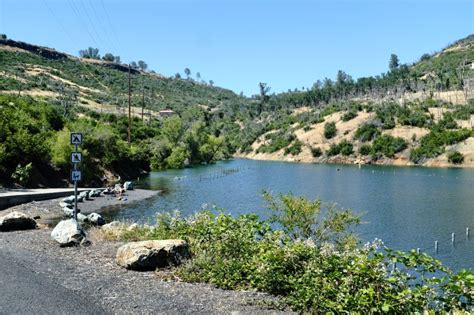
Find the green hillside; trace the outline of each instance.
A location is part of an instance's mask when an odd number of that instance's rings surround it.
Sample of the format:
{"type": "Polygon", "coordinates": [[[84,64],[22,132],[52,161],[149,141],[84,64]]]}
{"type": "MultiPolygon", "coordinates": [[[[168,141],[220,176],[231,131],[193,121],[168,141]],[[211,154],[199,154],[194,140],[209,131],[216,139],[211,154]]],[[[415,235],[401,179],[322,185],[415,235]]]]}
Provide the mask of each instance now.
{"type": "MultiPolygon", "coordinates": [[[[129,70],[127,66],[109,61],[79,58],[48,48],[11,40],[0,39],[0,166],[1,185],[66,185],[69,166],[66,153],[69,149],[66,136],[70,130],[86,132],[85,161],[89,169],[85,183],[90,185],[122,178],[132,178],[151,169],[178,168],[193,164],[208,163],[234,155],[256,158],[286,159],[313,162],[361,162],[376,163],[381,160],[385,163],[396,160],[425,165],[437,157],[455,153],[457,143],[471,139],[471,116],[474,112],[472,100],[474,45],[474,36],[470,35],[435,54],[425,54],[415,64],[400,64],[392,55],[388,72],[376,76],[354,79],[343,71],[338,71],[335,80],[327,79],[316,82],[311,89],[275,94],[264,84],[260,84],[260,94],[247,99],[231,91],[189,78],[167,78],[150,71],[130,70],[132,114],[131,145],[127,145],[128,131],[127,118],[129,70]],[[173,110],[178,114],[171,118],[159,118],[158,111],[166,108],[173,110]],[[35,145],[29,145],[30,138],[35,138],[35,145]]],[[[458,164],[471,166],[471,148],[469,143],[455,158],[458,164]]]]}

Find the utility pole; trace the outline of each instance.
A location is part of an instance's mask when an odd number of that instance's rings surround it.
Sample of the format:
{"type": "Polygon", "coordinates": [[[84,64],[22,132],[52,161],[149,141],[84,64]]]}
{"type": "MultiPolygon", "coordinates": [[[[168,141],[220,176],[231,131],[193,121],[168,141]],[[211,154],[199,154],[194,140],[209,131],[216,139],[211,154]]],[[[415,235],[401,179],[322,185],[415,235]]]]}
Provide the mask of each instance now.
{"type": "Polygon", "coordinates": [[[131,144],[131,71],[130,64],[129,64],[128,83],[129,93],[128,94],[128,141],[129,147],[131,144]]]}
{"type": "Polygon", "coordinates": [[[144,115],[145,99],[145,90],[143,85],[142,90],[142,111],[141,113],[142,125],[144,121],[144,115]]]}

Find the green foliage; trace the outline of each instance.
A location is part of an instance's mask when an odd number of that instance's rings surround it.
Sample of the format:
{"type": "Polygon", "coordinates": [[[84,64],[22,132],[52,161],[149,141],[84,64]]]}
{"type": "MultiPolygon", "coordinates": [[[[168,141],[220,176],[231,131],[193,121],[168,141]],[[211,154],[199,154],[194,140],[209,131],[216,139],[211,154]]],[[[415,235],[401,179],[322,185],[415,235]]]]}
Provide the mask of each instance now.
{"type": "Polygon", "coordinates": [[[333,122],[329,122],[331,123],[326,123],[324,126],[324,135],[326,139],[330,139],[334,137],[336,135],[337,131],[336,124],[333,122]]]}
{"type": "Polygon", "coordinates": [[[342,117],[342,121],[344,121],[345,122],[350,120],[356,117],[357,117],[357,112],[352,110],[345,112],[342,117]]]}
{"type": "Polygon", "coordinates": [[[292,141],[296,139],[296,138],[293,133],[287,132],[284,131],[286,130],[280,130],[280,131],[267,134],[265,138],[270,142],[269,144],[265,144],[259,147],[257,151],[257,152],[262,153],[272,153],[277,151],[288,146],[292,141]]]}
{"type": "Polygon", "coordinates": [[[182,147],[176,147],[172,149],[170,156],[168,156],[165,160],[166,163],[169,168],[176,169],[183,168],[185,165],[185,163],[189,156],[189,153],[186,148],[182,147]]]}
{"type": "Polygon", "coordinates": [[[192,258],[186,263],[170,272],[187,282],[206,282],[224,289],[253,290],[265,292],[278,296],[294,310],[303,313],[418,313],[427,312],[440,313],[461,310],[467,311],[473,304],[474,275],[469,271],[463,270],[456,274],[442,266],[440,262],[423,253],[397,251],[382,247],[380,240],[361,246],[350,232],[352,226],[361,220],[349,210],[339,210],[333,207],[325,207],[320,200],[313,201],[290,195],[281,195],[276,198],[264,192],[271,215],[270,220],[261,220],[256,214],[247,214],[234,217],[223,212],[201,211],[188,218],[184,218],[178,213],[158,214],[156,227],[124,232],[121,238],[130,240],[151,239],[183,239],[188,242],[192,258]],[[398,267],[393,270],[394,263],[398,267]]]}
{"type": "Polygon", "coordinates": [[[327,152],[327,156],[332,156],[340,154],[347,156],[351,155],[353,152],[353,144],[349,142],[350,141],[343,139],[340,143],[336,144],[332,144],[327,152]]]}
{"type": "Polygon", "coordinates": [[[297,155],[302,152],[300,151],[302,150],[303,142],[299,141],[300,140],[295,140],[290,146],[285,149],[284,154],[286,155],[290,154],[293,155],[297,155]]]}
{"type": "Polygon", "coordinates": [[[397,153],[407,148],[407,144],[405,140],[399,137],[395,137],[388,135],[381,135],[374,140],[372,147],[372,155],[375,157],[379,157],[382,155],[391,158],[397,153]]]}
{"type": "Polygon", "coordinates": [[[443,153],[446,145],[452,145],[468,138],[473,134],[469,129],[437,131],[436,129],[424,136],[420,139],[420,143],[419,147],[411,150],[410,155],[410,160],[416,163],[423,163],[426,159],[435,157],[443,153]]]}
{"type": "Polygon", "coordinates": [[[451,151],[453,152],[449,152],[447,158],[448,156],[448,161],[454,164],[461,164],[464,162],[464,158],[463,154],[458,151],[451,151]]]}
{"type": "Polygon", "coordinates": [[[363,125],[356,130],[355,135],[355,139],[357,139],[363,142],[371,141],[377,137],[380,133],[380,132],[376,126],[372,123],[368,123],[363,125]]]}
{"type": "Polygon", "coordinates": [[[311,150],[312,156],[316,158],[321,156],[323,154],[322,150],[318,147],[311,147],[311,150]]]}
{"type": "Polygon", "coordinates": [[[15,170],[15,171],[12,175],[12,179],[19,183],[23,186],[27,184],[30,179],[32,171],[32,164],[31,162],[22,167],[19,163],[18,165],[15,170]]]}
{"type": "Polygon", "coordinates": [[[372,152],[372,146],[368,144],[363,144],[359,149],[359,153],[362,155],[370,155],[372,152]]]}

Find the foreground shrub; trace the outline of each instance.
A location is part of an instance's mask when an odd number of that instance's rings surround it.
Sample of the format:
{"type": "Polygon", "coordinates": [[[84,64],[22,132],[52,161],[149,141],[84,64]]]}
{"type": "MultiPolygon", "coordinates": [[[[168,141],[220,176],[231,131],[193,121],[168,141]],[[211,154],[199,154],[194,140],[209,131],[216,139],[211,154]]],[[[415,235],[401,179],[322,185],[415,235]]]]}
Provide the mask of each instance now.
{"type": "Polygon", "coordinates": [[[345,112],[342,117],[342,121],[346,122],[347,121],[351,120],[356,117],[357,117],[357,112],[356,112],[352,110],[345,112]]]}
{"type": "Polygon", "coordinates": [[[458,151],[448,152],[448,161],[454,164],[461,164],[464,162],[464,158],[463,154],[458,151]]]}
{"type": "Polygon", "coordinates": [[[189,242],[192,259],[172,272],[185,281],[194,282],[205,282],[227,289],[258,290],[276,295],[296,311],[307,313],[342,313],[346,312],[367,313],[400,313],[445,312],[455,310],[469,310],[473,305],[474,275],[469,271],[463,270],[456,274],[442,266],[440,262],[423,253],[394,251],[383,247],[380,240],[361,246],[350,232],[353,225],[361,221],[349,210],[342,210],[326,206],[319,200],[313,201],[291,195],[281,195],[277,198],[265,193],[271,214],[270,219],[264,221],[254,214],[247,214],[234,217],[221,211],[202,211],[188,218],[181,217],[179,213],[158,215],[156,225],[153,229],[142,228],[133,232],[124,230],[123,238],[134,239],[158,239],[181,238],[189,242]]]}

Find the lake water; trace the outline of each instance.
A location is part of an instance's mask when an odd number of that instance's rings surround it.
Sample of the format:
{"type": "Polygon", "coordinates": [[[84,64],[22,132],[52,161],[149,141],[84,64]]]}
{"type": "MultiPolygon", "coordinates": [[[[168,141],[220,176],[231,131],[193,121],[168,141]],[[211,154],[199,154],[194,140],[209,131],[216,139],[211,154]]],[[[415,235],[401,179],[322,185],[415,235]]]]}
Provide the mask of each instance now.
{"type": "Polygon", "coordinates": [[[204,207],[218,206],[233,214],[255,212],[263,216],[269,215],[260,196],[263,189],[276,193],[280,192],[306,196],[313,199],[318,198],[343,208],[350,208],[363,215],[363,219],[366,223],[358,227],[357,231],[364,242],[379,238],[388,246],[403,250],[419,248],[436,257],[455,270],[462,268],[474,268],[474,169],[434,169],[414,167],[359,166],[345,165],[306,164],[264,161],[232,160],[210,165],[186,169],[151,173],[137,182],[138,187],[160,190],[164,190],[162,194],[147,201],[113,210],[109,215],[141,222],[152,221],[156,212],[167,211],[178,209],[184,214],[190,214],[204,207]],[[437,255],[434,251],[434,241],[439,240],[439,250],[437,255]],[[471,228],[471,239],[466,239],[466,226],[471,228]],[[450,241],[453,231],[457,235],[454,247],[450,241]]]}

